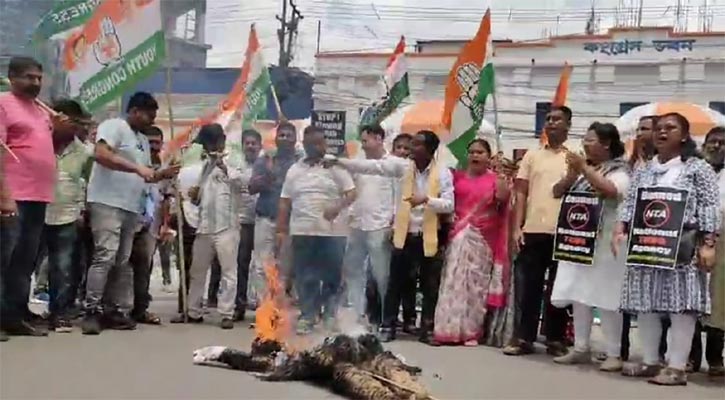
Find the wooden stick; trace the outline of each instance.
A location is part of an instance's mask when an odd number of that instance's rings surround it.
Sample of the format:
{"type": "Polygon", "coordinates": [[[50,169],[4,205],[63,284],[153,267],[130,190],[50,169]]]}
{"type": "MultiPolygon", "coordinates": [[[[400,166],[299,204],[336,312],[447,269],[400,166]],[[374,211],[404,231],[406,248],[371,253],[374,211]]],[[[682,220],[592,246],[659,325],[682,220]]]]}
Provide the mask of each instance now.
{"type": "Polygon", "coordinates": [[[16,154],[14,153],[4,141],[0,140],[0,144],[5,150],[16,162],[20,163],[20,161],[16,154]]]}
{"type": "MultiPolygon", "coordinates": [[[[278,98],[274,84],[270,82],[271,84],[271,90],[276,109],[278,116],[277,120],[281,122],[283,121],[287,121],[287,118],[283,115],[280,102],[279,102],[278,98]]],[[[271,77],[270,80],[271,82],[271,77]]]]}
{"type": "MultiPolygon", "coordinates": [[[[398,388],[415,394],[419,393],[417,391],[406,386],[389,379],[383,376],[364,370],[359,370],[363,373],[374,378],[397,387],[398,388]]],[[[427,395],[427,399],[432,400],[438,400],[438,399],[428,394],[427,395]]]]}

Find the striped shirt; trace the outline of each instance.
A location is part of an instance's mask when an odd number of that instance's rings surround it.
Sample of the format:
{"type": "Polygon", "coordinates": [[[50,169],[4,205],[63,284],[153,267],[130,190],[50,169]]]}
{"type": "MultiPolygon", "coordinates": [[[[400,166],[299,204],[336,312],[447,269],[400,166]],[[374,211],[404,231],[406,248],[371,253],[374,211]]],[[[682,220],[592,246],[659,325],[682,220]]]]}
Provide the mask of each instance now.
{"type": "Polygon", "coordinates": [[[207,160],[204,164],[200,181],[200,199],[198,208],[199,218],[197,234],[215,234],[228,229],[239,229],[238,211],[242,188],[242,171],[238,168],[227,165],[227,175],[211,160],[207,160]]]}

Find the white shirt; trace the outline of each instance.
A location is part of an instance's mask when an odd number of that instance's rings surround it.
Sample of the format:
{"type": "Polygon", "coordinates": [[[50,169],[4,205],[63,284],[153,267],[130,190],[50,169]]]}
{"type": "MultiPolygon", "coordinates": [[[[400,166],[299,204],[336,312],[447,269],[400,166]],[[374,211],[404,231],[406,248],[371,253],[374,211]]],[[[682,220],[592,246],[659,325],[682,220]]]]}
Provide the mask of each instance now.
{"type": "Polygon", "coordinates": [[[181,168],[178,177],[180,195],[183,199],[182,204],[184,218],[189,225],[195,229],[198,227],[199,214],[197,206],[190,201],[188,194],[190,188],[199,184],[200,178],[204,164],[202,163],[197,163],[192,165],[181,168]]]}
{"type": "Polygon", "coordinates": [[[257,203],[258,194],[249,194],[248,185],[252,175],[252,164],[247,163],[245,160],[241,160],[239,169],[241,172],[241,178],[242,188],[241,196],[238,202],[240,224],[254,224],[255,219],[256,201],[257,203]]]}
{"type": "Polygon", "coordinates": [[[238,168],[230,166],[225,157],[226,173],[216,165],[214,160],[210,159],[206,160],[203,167],[199,193],[200,198],[198,207],[199,219],[197,230],[197,234],[216,234],[229,229],[239,229],[238,210],[238,203],[240,199],[242,182],[241,172],[238,168]]]}
{"type": "MultiPolygon", "coordinates": [[[[431,164],[423,171],[419,171],[411,160],[397,157],[389,157],[378,160],[366,160],[340,159],[338,163],[353,173],[377,175],[401,179],[409,168],[414,168],[414,194],[428,195],[428,181],[431,164]]],[[[438,214],[448,214],[454,211],[454,199],[453,178],[450,170],[442,164],[438,164],[440,191],[438,197],[429,197],[427,204],[412,208],[409,229],[409,233],[418,233],[422,232],[423,215],[426,207],[438,214]]],[[[402,190],[398,190],[398,198],[395,203],[402,201],[402,190]]]]}
{"type": "Polygon", "coordinates": [[[336,219],[331,222],[324,219],[323,214],[325,209],[336,204],[340,201],[344,193],[355,188],[351,175],[344,169],[336,166],[329,168],[325,168],[320,164],[310,165],[301,160],[291,166],[287,173],[281,192],[281,198],[291,199],[290,235],[319,236],[347,236],[348,232],[347,226],[348,218],[347,212],[343,210],[336,219]]]}
{"type": "MultiPolygon", "coordinates": [[[[382,176],[362,174],[354,174],[354,178],[356,190],[356,200],[351,209],[351,227],[357,229],[368,232],[389,228],[391,225],[396,207],[397,194],[395,189],[400,179],[382,176]]],[[[382,159],[392,157],[385,154],[382,159]]]]}

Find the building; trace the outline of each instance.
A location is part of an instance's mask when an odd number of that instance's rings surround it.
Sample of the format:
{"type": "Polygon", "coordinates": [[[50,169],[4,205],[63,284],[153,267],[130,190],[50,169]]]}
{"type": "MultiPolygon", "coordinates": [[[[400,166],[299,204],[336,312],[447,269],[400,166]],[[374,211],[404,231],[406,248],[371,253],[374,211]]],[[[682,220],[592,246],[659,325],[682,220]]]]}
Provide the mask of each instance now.
{"type": "MultiPolygon", "coordinates": [[[[560,36],[538,41],[519,42],[509,41],[494,41],[494,63],[496,70],[498,122],[502,130],[505,150],[509,153],[514,148],[530,148],[537,145],[536,134],[542,130],[544,116],[555,91],[565,61],[573,66],[567,103],[574,111],[573,134],[582,135],[590,123],[596,120],[613,122],[622,114],[634,106],[654,101],[672,100],[696,103],[725,111],[725,36],[725,32],[676,32],[670,27],[642,27],[638,28],[611,28],[605,34],[560,36]]],[[[383,94],[380,81],[389,53],[321,53],[316,55],[316,81],[313,93],[316,109],[346,110],[350,128],[355,128],[361,108],[369,105],[383,94]]],[[[450,69],[465,41],[426,41],[416,43],[414,52],[408,54],[408,67],[412,101],[442,99],[450,69]]],[[[493,122],[493,113],[488,103],[485,118],[493,122]]]]}

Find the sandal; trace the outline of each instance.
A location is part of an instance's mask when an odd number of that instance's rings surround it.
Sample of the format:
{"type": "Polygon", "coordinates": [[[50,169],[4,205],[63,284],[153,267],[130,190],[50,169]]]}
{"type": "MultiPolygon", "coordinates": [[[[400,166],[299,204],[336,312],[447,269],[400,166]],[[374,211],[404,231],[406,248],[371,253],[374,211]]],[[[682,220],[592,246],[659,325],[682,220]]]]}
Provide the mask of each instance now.
{"type": "Polygon", "coordinates": [[[182,314],[180,314],[175,317],[173,317],[170,321],[171,324],[183,324],[188,322],[190,324],[200,324],[204,322],[204,321],[203,317],[195,318],[188,316],[185,321],[185,316],[182,314]]]}
{"type": "Polygon", "coordinates": [[[156,315],[150,312],[146,311],[139,315],[135,315],[133,318],[136,322],[143,324],[154,325],[161,325],[161,319],[156,315]]]}
{"type": "Polygon", "coordinates": [[[535,350],[532,344],[524,342],[521,342],[517,344],[512,344],[507,346],[503,348],[503,354],[511,356],[518,356],[530,354],[534,354],[535,350]]]}
{"type": "Polygon", "coordinates": [[[683,386],[687,385],[687,374],[685,371],[667,367],[661,370],[659,374],[652,378],[648,380],[648,383],[664,386],[683,386]]]}
{"type": "Polygon", "coordinates": [[[628,377],[641,377],[652,378],[658,375],[662,369],[660,365],[650,365],[635,363],[628,363],[623,366],[621,374],[628,377]]]}

